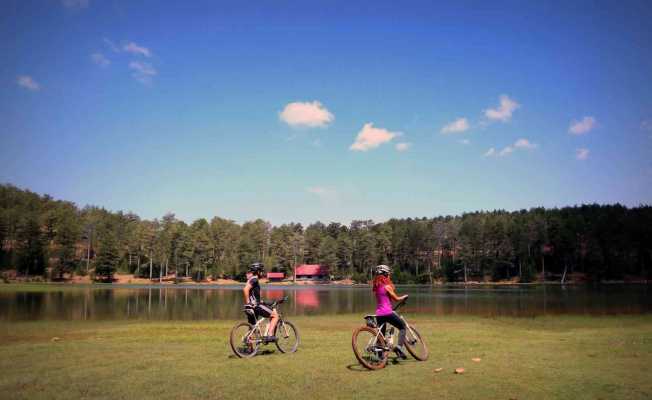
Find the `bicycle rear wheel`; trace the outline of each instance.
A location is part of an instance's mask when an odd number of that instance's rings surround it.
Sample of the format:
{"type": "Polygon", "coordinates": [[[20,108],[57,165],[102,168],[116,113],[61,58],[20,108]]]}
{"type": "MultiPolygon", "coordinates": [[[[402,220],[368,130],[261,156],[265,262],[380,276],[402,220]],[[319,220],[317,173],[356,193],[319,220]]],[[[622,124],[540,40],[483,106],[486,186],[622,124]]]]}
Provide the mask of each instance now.
{"type": "Polygon", "coordinates": [[[254,326],[246,322],[242,322],[233,327],[230,334],[230,344],[233,351],[239,358],[246,358],[253,357],[257,352],[261,342],[260,336],[256,330],[254,330],[254,326]]]}
{"type": "Polygon", "coordinates": [[[378,330],[366,326],[362,326],[354,331],[352,338],[352,345],[354,353],[358,361],[366,368],[372,370],[380,369],[386,366],[389,352],[386,348],[385,342],[382,336],[378,334],[378,330]]]}
{"type": "Polygon", "coordinates": [[[427,346],[419,333],[413,326],[409,326],[406,333],[406,347],[410,354],[416,359],[420,361],[424,361],[427,360],[429,355],[427,346]]]}
{"type": "Polygon", "coordinates": [[[297,329],[292,323],[288,321],[280,320],[276,329],[276,338],[277,336],[276,347],[283,353],[292,353],[296,352],[300,342],[299,334],[297,329]]]}

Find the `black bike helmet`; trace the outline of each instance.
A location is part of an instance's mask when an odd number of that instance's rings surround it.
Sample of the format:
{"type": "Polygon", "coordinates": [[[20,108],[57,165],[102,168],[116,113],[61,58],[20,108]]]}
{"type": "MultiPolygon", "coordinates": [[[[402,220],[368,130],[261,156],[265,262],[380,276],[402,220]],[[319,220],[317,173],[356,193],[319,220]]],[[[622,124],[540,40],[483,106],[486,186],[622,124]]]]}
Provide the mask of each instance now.
{"type": "Polygon", "coordinates": [[[262,263],[258,262],[254,263],[249,266],[249,272],[255,273],[258,272],[263,272],[264,270],[264,266],[262,263]]]}

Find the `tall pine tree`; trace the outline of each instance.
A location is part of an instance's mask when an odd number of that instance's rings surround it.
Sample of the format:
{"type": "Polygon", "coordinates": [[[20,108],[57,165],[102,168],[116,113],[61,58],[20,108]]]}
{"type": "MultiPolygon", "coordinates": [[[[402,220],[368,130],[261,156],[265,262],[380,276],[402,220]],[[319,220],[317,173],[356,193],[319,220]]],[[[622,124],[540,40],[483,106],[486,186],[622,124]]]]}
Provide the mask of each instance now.
{"type": "Polygon", "coordinates": [[[115,272],[120,259],[118,248],[118,244],[115,235],[114,230],[107,226],[103,233],[100,248],[95,263],[95,274],[97,280],[112,281],[115,272]]]}

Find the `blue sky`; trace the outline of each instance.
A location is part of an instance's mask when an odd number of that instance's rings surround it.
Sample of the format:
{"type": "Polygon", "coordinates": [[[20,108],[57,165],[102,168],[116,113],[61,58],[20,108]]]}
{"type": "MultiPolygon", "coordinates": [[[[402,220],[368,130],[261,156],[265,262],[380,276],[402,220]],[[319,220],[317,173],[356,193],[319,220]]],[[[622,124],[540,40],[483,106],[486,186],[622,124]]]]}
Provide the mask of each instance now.
{"type": "Polygon", "coordinates": [[[67,0],[8,1],[0,5],[0,181],[78,203],[134,212],[151,219],[170,211],[186,221],[218,215],[241,222],[260,217],[275,223],[329,221],[348,223],[353,219],[431,216],[477,210],[564,206],[590,202],[636,205],[652,203],[652,28],[652,2],[453,2],[253,2],[249,3],[67,0]]]}

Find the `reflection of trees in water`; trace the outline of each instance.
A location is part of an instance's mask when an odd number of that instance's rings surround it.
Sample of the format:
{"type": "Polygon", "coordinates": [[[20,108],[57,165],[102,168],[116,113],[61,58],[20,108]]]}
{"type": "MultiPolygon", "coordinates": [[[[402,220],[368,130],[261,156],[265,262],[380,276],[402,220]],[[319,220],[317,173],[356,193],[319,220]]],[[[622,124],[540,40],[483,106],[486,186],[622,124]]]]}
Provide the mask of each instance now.
{"type": "MultiPolygon", "coordinates": [[[[176,320],[244,319],[241,288],[205,288],[149,287],[136,289],[128,288],[93,288],[54,290],[46,292],[24,292],[0,293],[0,320],[43,319],[70,320],[131,319],[176,320]]],[[[411,314],[426,314],[436,316],[462,314],[486,316],[533,316],[547,314],[583,314],[594,315],[623,313],[636,314],[652,311],[652,292],[647,286],[610,286],[594,288],[579,287],[538,286],[534,287],[486,288],[469,287],[431,288],[398,287],[398,293],[410,295],[409,302],[400,312],[411,314]]],[[[281,306],[281,311],[287,315],[360,314],[373,313],[375,309],[375,298],[369,288],[319,288],[286,287],[280,288],[263,289],[263,299],[276,300],[288,295],[290,300],[281,306]]]]}
{"type": "Polygon", "coordinates": [[[116,307],[115,290],[109,289],[97,289],[92,291],[92,306],[91,310],[93,315],[92,319],[114,319],[118,310],[118,307],[116,307]]]}
{"type": "Polygon", "coordinates": [[[40,293],[20,292],[15,294],[16,298],[15,306],[11,303],[9,317],[14,317],[11,319],[24,319],[23,316],[28,315],[30,319],[42,319],[44,313],[45,293],[40,293]]]}

